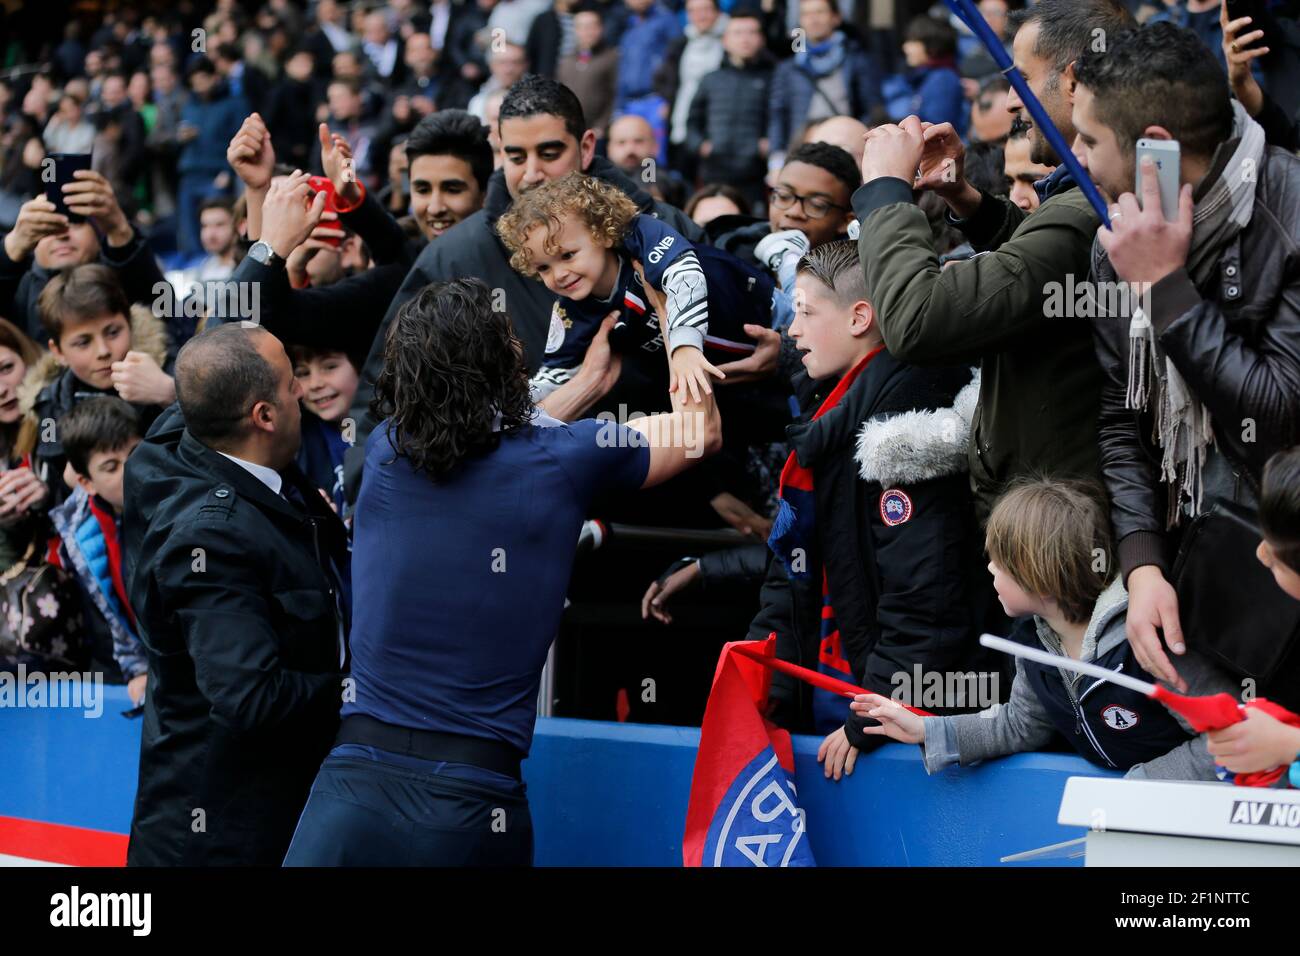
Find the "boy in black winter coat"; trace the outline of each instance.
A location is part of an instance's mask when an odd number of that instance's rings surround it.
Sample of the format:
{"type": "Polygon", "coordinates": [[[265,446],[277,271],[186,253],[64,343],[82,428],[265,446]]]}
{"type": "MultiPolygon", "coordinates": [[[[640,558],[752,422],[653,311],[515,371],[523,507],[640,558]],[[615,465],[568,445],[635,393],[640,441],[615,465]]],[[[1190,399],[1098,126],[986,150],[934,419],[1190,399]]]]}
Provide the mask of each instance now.
{"type": "MultiPolygon", "coordinates": [[[[981,695],[945,694],[939,699],[921,696],[930,673],[949,686],[946,674],[989,671],[979,687],[1000,688],[1002,665],[977,644],[982,627],[998,626],[963,464],[976,388],[968,368],[918,369],[900,364],[884,349],[854,243],[840,240],[819,246],[801,260],[796,281],[798,310],[790,330],[805,366],[794,382],[805,415],[786,430],[793,452],[781,476],[781,505],[769,543],[775,554],[748,637],[760,640],[775,631],[778,656],[888,694],[896,692],[927,710],[958,712],[979,707],[981,695]]],[[[851,772],[858,752],[874,746],[846,701],[774,673],[771,691],[774,719],[790,730],[827,735],[818,755],[829,777],[851,772]]]]}

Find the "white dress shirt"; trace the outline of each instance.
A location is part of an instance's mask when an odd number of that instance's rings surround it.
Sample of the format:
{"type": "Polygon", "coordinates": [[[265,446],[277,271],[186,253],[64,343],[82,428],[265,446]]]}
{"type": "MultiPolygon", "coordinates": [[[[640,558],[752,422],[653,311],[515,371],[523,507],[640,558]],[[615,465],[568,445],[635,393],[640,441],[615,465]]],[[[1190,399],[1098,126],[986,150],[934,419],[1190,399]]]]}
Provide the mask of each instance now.
{"type": "Polygon", "coordinates": [[[217,452],[224,457],[244,469],[263,483],[278,497],[281,493],[283,480],[280,474],[275,470],[266,466],[238,458],[223,452],[217,452]]]}

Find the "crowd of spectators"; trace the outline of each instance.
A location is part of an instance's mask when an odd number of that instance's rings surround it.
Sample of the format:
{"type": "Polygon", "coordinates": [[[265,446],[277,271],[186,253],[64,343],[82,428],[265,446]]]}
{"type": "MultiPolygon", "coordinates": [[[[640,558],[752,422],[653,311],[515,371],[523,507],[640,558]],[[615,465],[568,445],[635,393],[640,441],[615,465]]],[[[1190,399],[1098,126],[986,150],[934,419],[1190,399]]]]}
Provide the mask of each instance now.
{"type": "Polygon", "coordinates": [[[777,633],[779,655],[880,692],[852,707],[778,675],[772,715],[789,729],[822,735],[826,772],[838,777],[885,736],[924,744],[929,770],[1064,741],[1094,762],[1138,775],[1215,779],[1215,763],[1243,770],[1296,748],[1272,725],[1228,751],[1149,702],[1084,692],[1066,673],[992,659],[976,641],[987,630],[1197,693],[1241,692],[1244,675],[1281,702],[1300,703],[1300,641],[1271,624],[1300,565],[1295,452],[1300,440],[1300,205],[1300,31],[1289,3],[1256,3],[1252,22],[1231,21],[1219,0],[980,0],[977,6],[1110,209],[1104,222],[991,54],[943,4],[831,0],[397,0],[128,5],[74,17],[57,37],[12,36],[0,72],[0,584],[0,663],[93,668],[143,702],[156,672],[137,604],[158,599],[131,523],[132,452],[177,400],[177,352],[221,325],[251,320],[283,342],[303,412],[295,465],[350,526],[392,329],[430,282],[481,279],[509,315],[539,411],[559,421],[667,410],[712,385],[723,427],[720,451],[657,488],[595,502],[593,520],[736,532],[731,544],[641,578],[588,566],[640,628],[673,628],[676,609],[740,592],[752,639],[777,633]],[[912,669],[999,674],[998,701],[943,700],[921,721],[886,699],[912,669]],[[1215,517],[1237,510],[1265,531],[1258,564],[1207,555],[1215,517]],[[1177,141],[1177,218],[1166,219],[1138,141],[1177,141]],[[1181,612],[1207,589],[1242,610],[1234,641],[1181,612]],[[1239,643],[1276,641],[1278,666],[1248,676],[1239,643]],[[1010,699],[995,721],[965,720],[964,714],[1010,699]]]}

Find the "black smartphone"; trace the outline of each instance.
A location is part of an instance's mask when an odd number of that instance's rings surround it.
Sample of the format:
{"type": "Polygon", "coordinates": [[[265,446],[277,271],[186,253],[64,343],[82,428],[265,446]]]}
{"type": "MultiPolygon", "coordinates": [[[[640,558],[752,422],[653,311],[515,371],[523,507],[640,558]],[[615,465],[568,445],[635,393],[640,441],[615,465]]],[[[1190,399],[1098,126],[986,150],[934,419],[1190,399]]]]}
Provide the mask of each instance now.
{"type": "MultiPolygon", "coordinates": [[[[1227,10],[1227,18],[1229,22],[1245,17],[1250,16],[1252,22],[1241,31],[1242,35],[1264,27],[1263,20],[1263,3],[1259,0],[1224,0],[1227,10]]],[[[1241,48],[1245,49],[1254,45],[1255,41],[1241,48]]]]}
{"type": "Polygon", "coordinates": [[[64,200],[62,189],[63,184],[75,181],[74,174],[76,170],[90,170],[92,154],[56,153],[46,157],[53,161],[54,177],[53,182],[46,182],[45,197],[54,204],[57,212],[67,216],[71,223],[80,223],[86,221],[86,217],[69,211],[64,200]]]}

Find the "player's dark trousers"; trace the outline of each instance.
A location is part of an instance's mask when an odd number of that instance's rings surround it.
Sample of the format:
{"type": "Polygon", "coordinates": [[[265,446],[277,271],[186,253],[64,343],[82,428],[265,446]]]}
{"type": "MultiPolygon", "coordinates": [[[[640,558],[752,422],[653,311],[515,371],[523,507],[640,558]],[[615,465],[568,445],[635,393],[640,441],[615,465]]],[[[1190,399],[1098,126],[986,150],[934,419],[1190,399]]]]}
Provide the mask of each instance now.
{"type": "Polygon", "coordinates": [[[429,770],[364,758],[337,755],[337,751],[323,762],[283,864],[287,866],[527,866],[532,864],[533,832],[524,783],[518,781],[512,786],[487,786],[483,781],[448,775],[465,766],[424,761],[429,770]]]}

